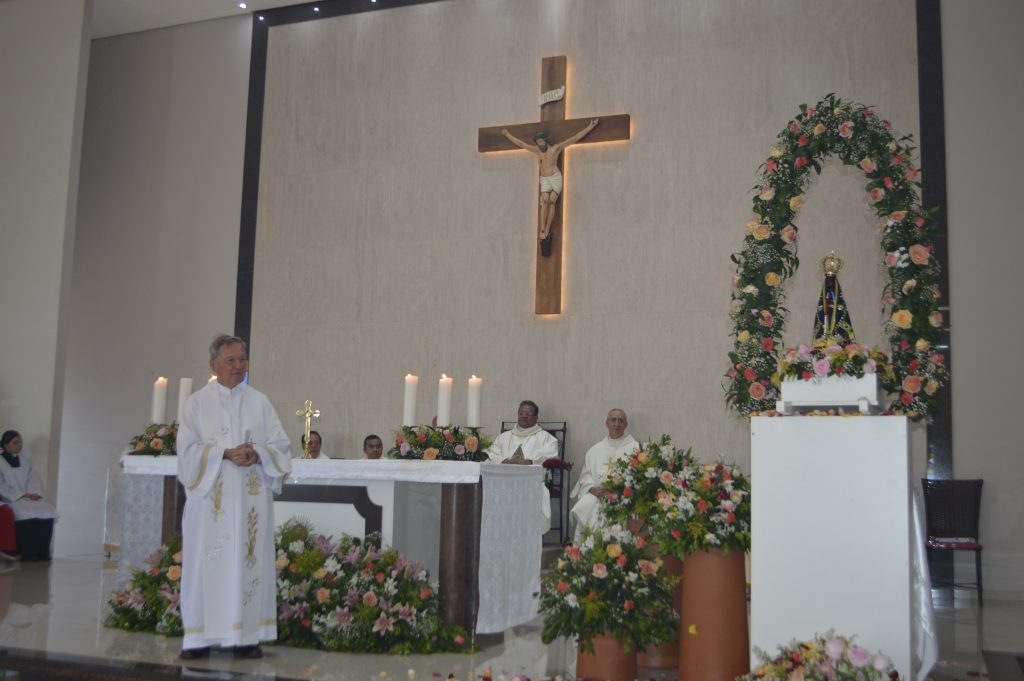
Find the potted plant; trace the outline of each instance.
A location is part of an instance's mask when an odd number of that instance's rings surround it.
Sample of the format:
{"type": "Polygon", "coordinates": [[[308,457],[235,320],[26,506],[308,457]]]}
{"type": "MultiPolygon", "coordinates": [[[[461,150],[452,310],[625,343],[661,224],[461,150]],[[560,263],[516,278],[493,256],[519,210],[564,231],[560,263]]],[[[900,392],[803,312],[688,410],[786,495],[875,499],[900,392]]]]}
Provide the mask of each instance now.
{"type": "Polygon", "coordinates": [[[735,681],[786,681],[797,678],[807,681],[899,681],[901,677],[889,657],[881,653],[873,653],[853,643],[852,637],[839,636],[830,631],[823,635],[816,635],[813,640],[801,642],[793,641],[787,646],[780,646],[778,655],[772,656],[761,650],[756,651],[762,663],[748,674],[740,677],[735,681]]]}
{"type": "Polygon", "coordinates": [[[744,555],[750,545],[750,483],[737,466],[718,461],[706,464],[695,460],[690,451],[675,448],[665,435],[659,442],[646,444],[629,458],[614,462],[606,480],[605,515],[611,519],[642,518],[645,537],[664,555],[684,559],[679,632],[679,677],[729,681],[749,670],[744,555]]]}
{"type": "Polygon", "coordinates": [[[548,644],[559,636],[578,638],[577,677],[615,681],[633,681],[636,676],[636,650],[648,644],[659,644],[675,634],[670,590],[673,578],[665,573],[660,560],[650,558],[644,550],[645,541],[617,525],[585,530],[579,546],[568,546],[544,582],[540,608],[545,617],[541,640],[548,644]]]}

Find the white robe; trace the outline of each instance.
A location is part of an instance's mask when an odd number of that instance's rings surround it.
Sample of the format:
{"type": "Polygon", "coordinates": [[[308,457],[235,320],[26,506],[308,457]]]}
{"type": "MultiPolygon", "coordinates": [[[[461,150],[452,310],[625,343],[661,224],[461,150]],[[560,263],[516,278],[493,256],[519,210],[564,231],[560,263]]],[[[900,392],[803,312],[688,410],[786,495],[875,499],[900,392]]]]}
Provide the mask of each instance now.
{"type": "MultiPolygon", "coordinates": [[[[499,463],[512,457],[517,448],[522,448],[523,455],[537,464],[542,464],[544,460],[558,457],[559,449],[558,440],[548,432],[537,426],[522,431],[517,426],[510,430],[499,434],[487,452],[490,462],[499,463]]],[[[546,487],[542,487],[541,504],[541,516],[539,523],[541,535],[551,530],[551,512],[550,497],[547,491],[546,487]]]]}
{"type": "Polygon", "coordinates": [[[35,519],[57,519],[59,515],[54,505],[44,498],[37,500],[22,498],[25,494],[45,495],[41,479],[32,467],[25,449],[19,454],[20,466],[16,468],[11,466],[4,457],[0,457],[0,499],[12,507],[16,521],[35,519]]]}
{"type": "Polygon", "coordinates": [[[177,435],[178,477],[187,492],[183,518],[183,553],[180,603],[184,630],[183,648],[249,645],[277,639],[276,585],[273,504],[273,492],[278,492],[291,469],[290,443],[267,396],[243,383],[230,390],[214,381],[188,397],[177,435]],[[253,444],[260,462],[248,467],[239,467],[222,457],[225,450],[248,441],[253,444]]]}
{"type": "Polygon", "coordinates": [[[638,448],[640,444],[627,432],[622,438],[614,439],[607,437],[593,446],[588,450],[580,476],[570,495],[579,499],[571,509],[570,515],[575,523],[573,542],[577,544],[583,528],[596,526],[599,520],[600,502],[597,497],[589,492],[590,488],[602,484],[607,476],[609,466],[613,461],[627,457],[638,448]]]}

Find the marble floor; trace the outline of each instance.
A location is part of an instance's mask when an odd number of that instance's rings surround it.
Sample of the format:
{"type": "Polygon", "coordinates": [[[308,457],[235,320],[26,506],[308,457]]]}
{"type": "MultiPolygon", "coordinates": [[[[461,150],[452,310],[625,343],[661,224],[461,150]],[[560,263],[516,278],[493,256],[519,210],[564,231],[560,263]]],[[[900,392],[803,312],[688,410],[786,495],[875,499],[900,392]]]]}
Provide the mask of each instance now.
{"type": "MultiPolygon", "coordinates": [[[[180,640],[102,628],[106,601],[116,585],[116,567],[97,558],[58,559],[50,563],[0,564],[0,669],[7,649],[46,652],[53,657],[70,656],[142,662],[181,666],[178,656],[180,640]]],[[[281,647],[268,647],[262,660],[236,660],[228,653],[215,653],[207,660],[193,661],[180,675],[215,676],[220,679],[268,677],[303,679],[403,681],[432,681],[452,675],[465,680],[491,666],[495,678],[520,674],[532,677],[574,676],[575,654],[564,640],[547,646],[540,641],[540,620],[501,634],[479,638],[480,652],[470,655],[395,656],[339,654],[281,647]]],[[[939,661],[931,675],[935,681],[982,679],[989,677],[982,651],[1024,654],[1024,595],[986,593],[984,608],[978,608],[974,592],[935,590],[934,595],[939,642],[939,661]]],[[[639,677],[672,681],[678,674],[644,669],[639,677]]],[[[0,670],[0,678],[30,678],[26,676],[6,676],[0,670]]],[[[993,681],[1013,681],[992,676],[993,681]]]]}

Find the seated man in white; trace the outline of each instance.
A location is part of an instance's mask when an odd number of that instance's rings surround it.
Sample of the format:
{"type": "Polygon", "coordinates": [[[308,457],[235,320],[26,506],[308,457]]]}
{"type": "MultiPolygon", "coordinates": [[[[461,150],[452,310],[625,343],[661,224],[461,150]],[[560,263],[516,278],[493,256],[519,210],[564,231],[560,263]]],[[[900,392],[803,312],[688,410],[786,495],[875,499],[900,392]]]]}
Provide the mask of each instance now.
{"type": "MultiPolygon", "coordinates": [[[[513,429],[499,434],[487,452],[491,462],[498,463],[530,465],[535,464],[541,465],[545,460],[558,457],[559,446],[556,438],[538,426],[539,408],[535,403],[529,400],[523,400],[519,405],[516,425],[513,429]]],[[[551,514],[550,499],[546,488],[542,488],[540,531],[542,535],[551,529],[551,514]]]]}
{"type": "Polygon", "coordinates": [[[584,528],[597,525],[601,499],[607,492],[600,486],[606,478],[609,466],[613,461],[628,457],[639,447],[639,443],[630,435],[625,432],[628,425],[627,415],[623,410],[616,408],[609,411],[605,423],[609,435],[587,451],[583,468],[570,496],[579,499],[569,512],[575,526],[572,542],[577,543],[584,528]]]}
{"type": "MultiPolygon", "coordinates": [[[[322,447],[322,437],[316,430],[310,430],[309,453],[311,459],[329,460],[331,457],[321,451],[322,447]]],[[[297,458],[301,458],[306,445],[305,434],[303,434],[300,439],[302,445],[297,458]]]]}

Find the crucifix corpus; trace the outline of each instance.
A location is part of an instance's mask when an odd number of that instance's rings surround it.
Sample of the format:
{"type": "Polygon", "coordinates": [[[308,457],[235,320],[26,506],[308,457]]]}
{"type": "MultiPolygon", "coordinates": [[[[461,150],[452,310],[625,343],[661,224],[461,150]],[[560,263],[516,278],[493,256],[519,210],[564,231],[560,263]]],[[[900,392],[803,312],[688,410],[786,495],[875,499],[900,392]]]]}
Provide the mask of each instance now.
{"type": "Polygon", "coordinates": [[[311,420],[320,418],[320,409],[313,410],[311,400],[305,400],[304,408],[296,411],[296,416],[304,419],[304,440],[303,453],[301,458],[306,459],[312,459],[309,448],[311,429],[311,420]]]}
{"type": "Polygon", "coordinates": [[[539,163],[539,181],[537,263],[535,305],[535,314],[557,314],[561,311],[562,244],[562,205],[564,158],[563,151],[572,144],[628,140],[630,136],[630,116],[623,114],[585,119],[566,119],[567,60],[564,55],[542,59],[540,108],[540,122],[480,128],[478,132],[478,152],[489,152],[522,149],[537,155],[539,163]]]}

